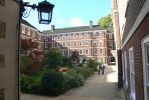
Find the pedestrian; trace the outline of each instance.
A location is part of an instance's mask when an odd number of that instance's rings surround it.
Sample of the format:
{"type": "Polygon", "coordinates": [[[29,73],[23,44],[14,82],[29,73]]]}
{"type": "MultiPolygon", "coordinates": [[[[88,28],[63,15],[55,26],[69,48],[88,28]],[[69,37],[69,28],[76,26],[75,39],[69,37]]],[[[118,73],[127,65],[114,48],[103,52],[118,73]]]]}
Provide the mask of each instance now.
{"type": "Polygon", "coordinates": [[[102,75],[104,75],[105,65],[103,64],[101,65],[102,75]]]}
{"type": "Polygon", "coordinates": [[[101,65],[98,65],[97,68],[98,75],[100,75],[100,71],[102,70],[101,65]]]}

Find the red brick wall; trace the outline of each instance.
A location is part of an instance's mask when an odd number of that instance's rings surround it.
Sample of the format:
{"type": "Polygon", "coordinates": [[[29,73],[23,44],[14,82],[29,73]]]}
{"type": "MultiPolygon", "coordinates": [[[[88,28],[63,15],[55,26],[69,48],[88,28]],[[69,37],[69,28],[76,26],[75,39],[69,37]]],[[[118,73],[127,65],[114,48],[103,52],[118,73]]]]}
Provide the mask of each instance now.
{"type": "MultiPolygon", "coordinates": [[[[130,39],[126,44],[122,50],[122,52],[125,52],[126,50],[127,54],[128,74],[128,84],[129,82],[129,48],[132,47],[133,47],[134,55],[134,59],[135,75],[136,91],[136,100],[144,100],[144,88],[143,84],[144,86],[143,79],[143,69],[142,58],[142,54],[141,41],[145,36],[149,34],[149,26],[148,28],[149,22],[149,13],[144,20],[142,22],[136,31],[130,39]]],[[[130,90],[130,84],[127,85],[129,85],[128,87],[130,90]]]]}

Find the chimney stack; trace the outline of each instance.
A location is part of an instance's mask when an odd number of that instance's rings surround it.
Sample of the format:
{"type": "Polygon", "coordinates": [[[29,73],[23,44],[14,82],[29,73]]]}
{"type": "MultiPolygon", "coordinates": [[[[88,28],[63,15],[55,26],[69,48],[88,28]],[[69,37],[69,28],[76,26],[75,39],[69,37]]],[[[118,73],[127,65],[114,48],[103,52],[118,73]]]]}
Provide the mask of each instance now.
{"type": "Polygon", "coordinates": [[[53,32],[55,30],[55,26],[53,25],[51,25],[51,31],[53,32]]]}
{"type": "Polygon", "coordinates": [[[89,21],[89,27],[92,28],[93,26],[93,21],[89,21]]]}

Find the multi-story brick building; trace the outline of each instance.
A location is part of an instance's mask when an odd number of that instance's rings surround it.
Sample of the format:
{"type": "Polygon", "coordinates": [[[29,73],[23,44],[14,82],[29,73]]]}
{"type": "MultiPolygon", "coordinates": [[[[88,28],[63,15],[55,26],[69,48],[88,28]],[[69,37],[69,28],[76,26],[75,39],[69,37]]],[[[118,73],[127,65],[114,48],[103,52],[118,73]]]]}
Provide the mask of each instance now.
{"type": "Polygon", "coordinates": [[[55,26],[53,25],[51,25],[51,30],[49,30],[43,31],[44,35],[45,33],[47,37],[50,37],[50,39],[46,38],[45,41],[46,41],[45,44],[46,49],[51,48],[60,48],[62,52],[63,56],[64,55],[70,56],[71,55],[71,51],[78,51],[79,53],[80,59],[80,63],[84,57],[88,59],[91,58],[97,60],[98,62],[102,62],[105,64],[109,64],[110,62],[111,57],[113,57],[111,50],[114,49],[114,36],[112,31],[111,30],[107,30],[103,28],[99,27],[99,25],[92,25],[92,21],[90,21],[90,25],[89,26],[75,27],[67,28],[55,29],[55,26]]]}
{"type": "Polygon", "coordinates": [[[32,54],[33,57],[37,57],[38,56],[37,54],[44,52],[44,35],[40,31],[25,20],[22,19],[21,26],[21,36],[22,52],[27,51],[27,54],[32,54]],[[24,46],[26,47],[23,47],[24,46]],[[26,50],[23,50],[24,49],[26,50]]]}
{"type": "Polygon", "coordinates": [[[120,44],[121,54],[119,52],[119,56],[121,56],[122,55],[122,64],[119,68],[122,66],[121,73],[122,73],[120,77],[122,77],[123,85],[123,87],[127,96],[127,99],[134,100],[149,100],[149,27],[148,29],[149,23],[149,0],[112,0],[113,2],[113,8],[114,8],[115,5],[118,6],[117,9],[113,9],[113,12],[112,11],[113,15],[117,12],[119,17],[113,16],[113,21],[115,20],[119,20],[119,21],[116,26],[115,29],[117,28],[121,29],[119,31],[120,38],[118,41],[120,40],[121,46],[120,44]]]}

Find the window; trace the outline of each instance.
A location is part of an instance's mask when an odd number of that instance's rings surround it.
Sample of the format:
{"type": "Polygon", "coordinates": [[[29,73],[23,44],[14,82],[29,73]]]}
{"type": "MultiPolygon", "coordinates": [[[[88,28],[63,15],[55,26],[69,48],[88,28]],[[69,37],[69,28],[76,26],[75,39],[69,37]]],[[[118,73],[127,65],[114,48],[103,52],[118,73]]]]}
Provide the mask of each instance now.
{"type": "Polygon", "coordinates": [[[103,40],[99,40],[99,46],[103,46],[103,40]]]}
{"type": "Polygon", "coordinates": [[[32,37],[35,37],[35,33],[36,32],[32,31],[32,37]]]}
{"type": "Polygon", "coordinates": [[[85,38],[88,38],[88,33],[85,33],[85,38]]]}
{"type": "Polygon", "coordinates": [[[30,36],[30,30],[29,29],[25,30],[27,31],[27,35],[30,36]]]}
{"type": "Polygon", "coordinates": [[[41,40],[41,36],[42,35],[38,34],[38,40],[41,40]]]}
{"type": "Polygon", "coordinates": [[[144,78],[144,100],[149,100],[149,36],[146,37],[148,38],[145,38],[142,42],[142,50],[143,58],[142,56],[143,62],[143,72],[144,76],[143,74],[144,78]]]}
{"type": "Polygon", "coordinates": [[[62,39],[65,39],[65,35],[62,35],[62,39]]]}
{"type": "Polygon", "coordinates": [[[112,34],[110,33],[109,35],[109,39],[112,39],[112,34]]]}
{"type": "Polygon", "coordinates": [[[56,47],[55,46],[55,43],[52,43],[52,48],[56,47]]]}
{"type": "Polygon", "coordinates": [[[57,40],[60,40],[60,35],[58,35],[57,38],[57,40]]]}
{"type": "Polygon", "coordinates": [[[89,50],[85,50],[86,55],[89,55],[89,50]]]}
{"type": "Polygon", "coordinates": [[[100,31],[99,33],[99,37],[102,37],[102,32],[100,31]]]}
{"type": "Polygon", "coordinates": [[[46,35],[45,40],[45,41],[49,41],[47,40],[49,39],[46,35]]]}
{"type": "Polygon", "coordinates": [[[125,83],[126,89],[128,86],[128,81],[127,70],[128,72],[127,63],[127,55],[125,50],[124,55],[124,61],[125,73],[125,83]]]}
{"type": "Polygon", "coordinates": [[[103,54],[103,49],[100,49],[100,54],[103,54]]]}
{"type": "Polygon", "coordinates": [[[45,47],[47,50],[48,46],[48,43],[45,43],[45,47]]]}
{"type": "Polygon", "coordinates": [[[83,42],[81,40],[79,43],[80,46],[83,46],[83,42]]]}
{"type": "Polygon", "coordinates": [[[93,32],[93,37],[96,37],[97,35],[97,33],[95,32],[93,32]]]}
{"type": "Polygon", "coordinates": [[[51,36],[52,40],[54,40],[54,35],[51,36]]]}
{"type": "Polygon", "coordinates": [[[85,41],[85,46],[89,46],[89,41],[85,41]]]}
{"type": "Polygon", "coordinates": [[[55,40],[57,36],[55,34],[53,40],[55,40]]]}
{"type": "Polygon", "coordinates": [[[57,47],[60,47],[60,43],[57,42],[57,47]]]}
{"type": "Polygon", "coordinates": [[[78,45],[76,44],[78,43],[74,42],[74,46],[78,45]]]}
{"type": "Polygon", "coordinates": [[[130,73],[130,86],[131,90],[130,88],[131,93],[130,91],[131,95],[130,93],[132,100],[136,100],[135,93],[135,78],[134,65],[134,59],[133,52],[133,48],[130,48],[129,51],[129,59],[130,73]]]}
{"type": "Polygon", "coordinates": [[[82,33],[79,33],[79,38],[82,38],[82,33]]]}
{"type": "Polygon", "coordinates": [[[83,54],[83,50],[79,50],[79,54],[82,55],[83,54]]]}
{"type": "Polygon", "coordinates": [[[93,42],[93,46],[97,46],[97,43],[95,39],[93,42]]]}
{"type": "Polygon", "coordinates": [[[73,38],[76,38],[76,34],[73,34],[73,38]]]}
{"type": "Polygon", "coordinates": [[[68,34],[68,39],[71,39],[71,34],[68,34]]]}
{"type": "Polygon", "coordinates": [[[98,50],[96,49],[94,49],[94,55],[97,55],[98,54],[98,50]]]}
{"type": "Polygon", "coordinates": [[[22,26],[22,34],[25,34],[25,28],[26,27],[22,26]]]}
{"type": "Polygon", "coordinates": [[[70,47],[71,46],[71,42],[68,42],[68,46],[70,47]]]}
{"type": "Polygon", "coordinates": [[[66,42],[62,43],[62,46],[65,47],[65,43],[66,42]]]}

